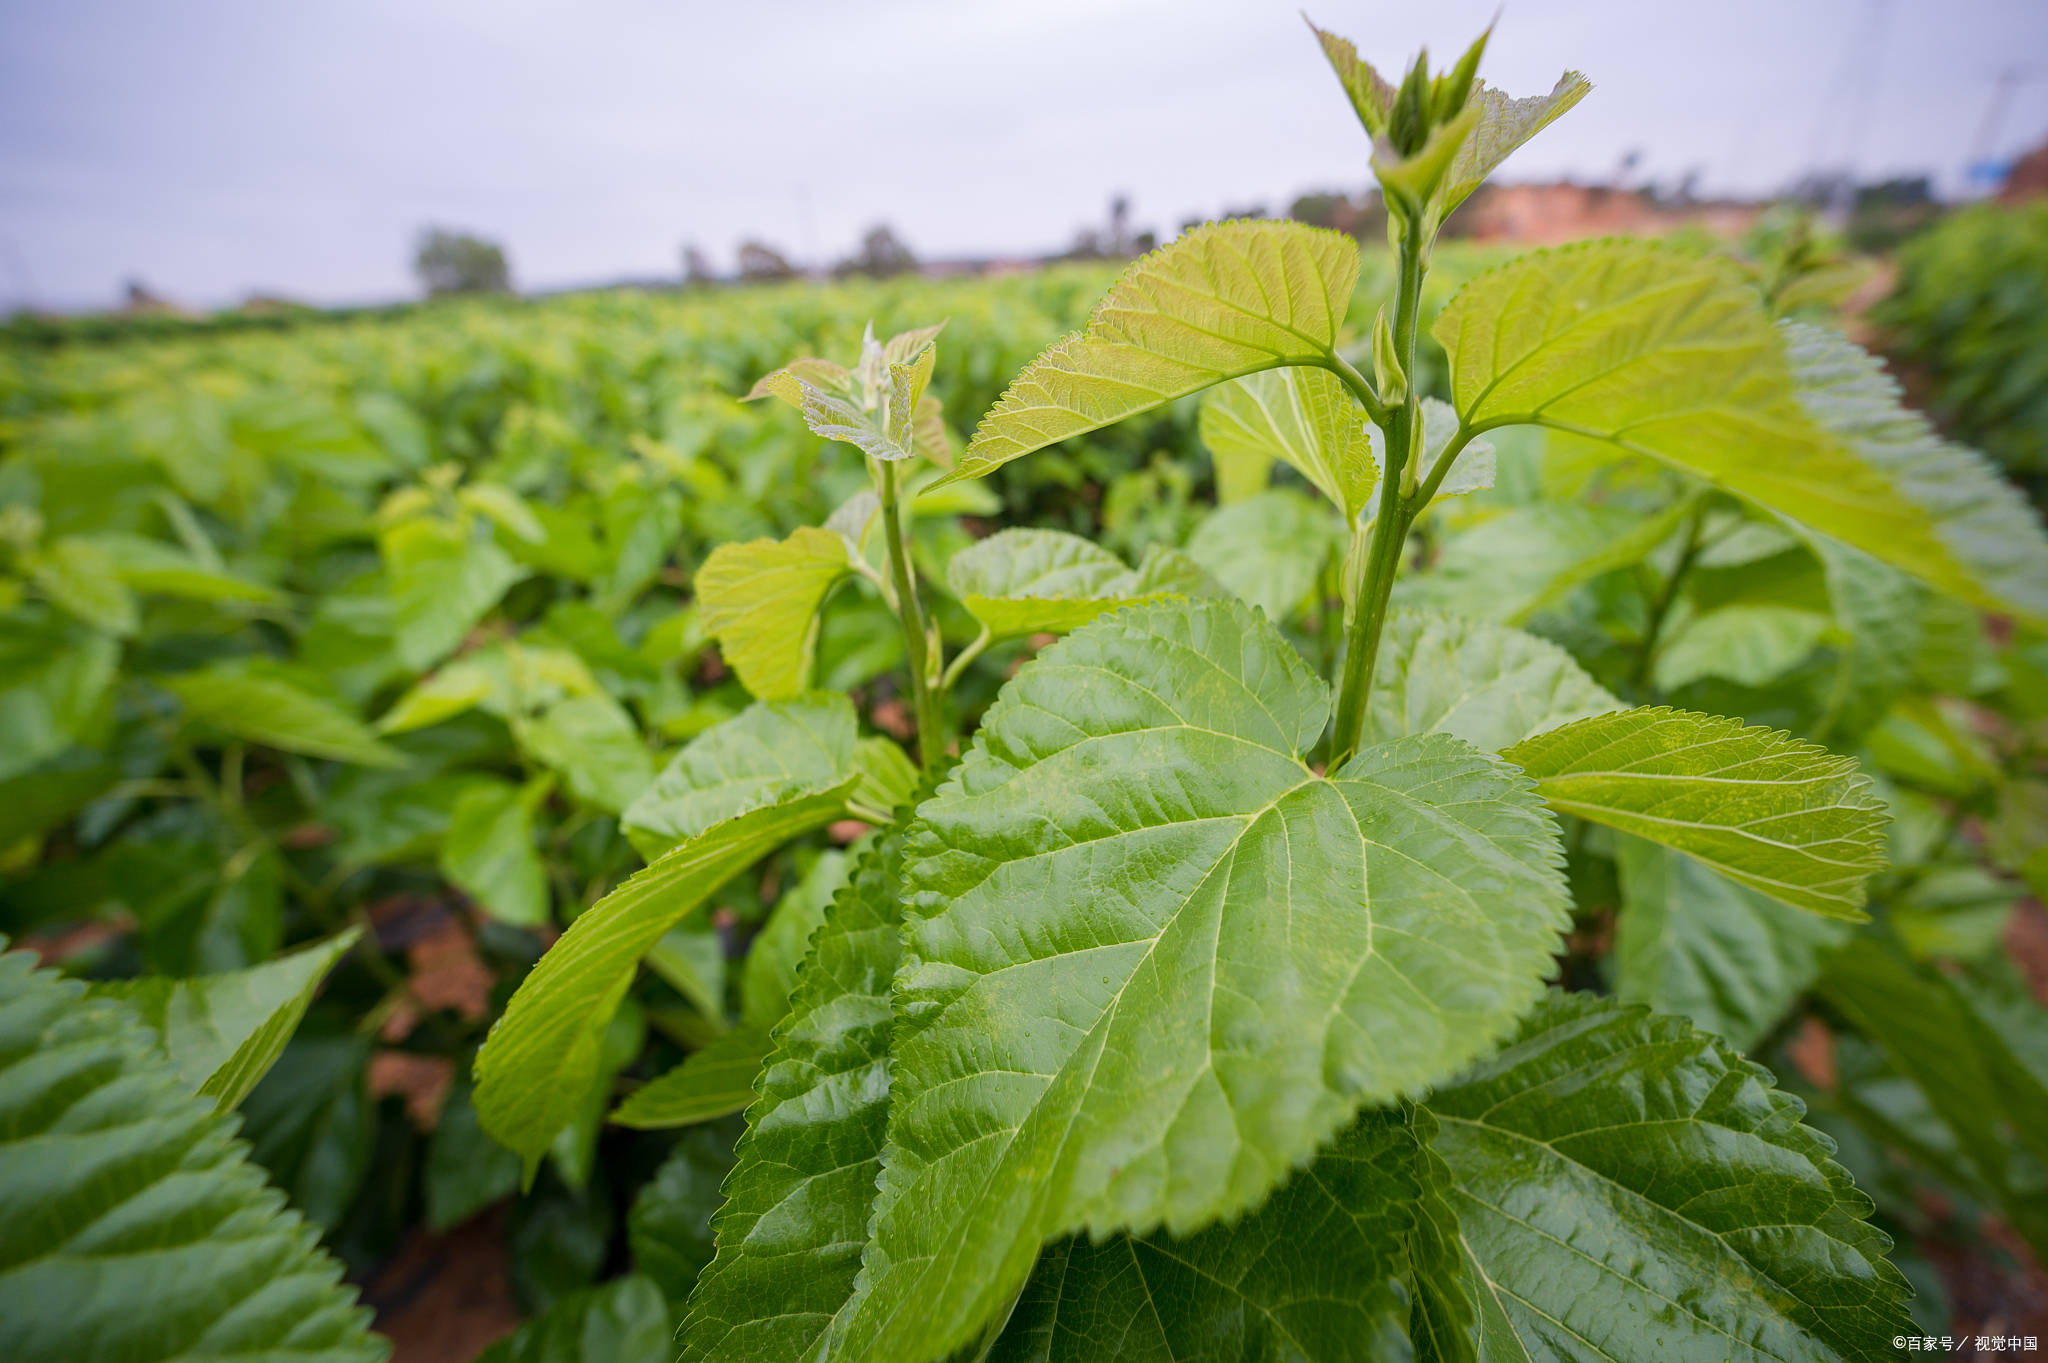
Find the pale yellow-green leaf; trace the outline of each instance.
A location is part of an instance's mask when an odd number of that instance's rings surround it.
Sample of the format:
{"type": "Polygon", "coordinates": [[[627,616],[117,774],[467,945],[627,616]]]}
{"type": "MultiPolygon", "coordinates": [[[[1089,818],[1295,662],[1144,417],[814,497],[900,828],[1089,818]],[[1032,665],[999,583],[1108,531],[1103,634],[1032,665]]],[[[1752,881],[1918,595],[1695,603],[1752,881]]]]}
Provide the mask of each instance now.
{"type": "Polygon", "coordinates": [[[832,786],[791,791],[786,799],[734,802],[727,817],[684,840],[579,916],[521,984],[476,1059],[476,1109],[486,1131],[525,1160],[529,1176],[558,1134],[585,1107],[596,1084],[605,1032],[647,951],[735,875],[787,841],[839,817],[854,779],[850,774],[832,786]]]}
{"type": "Polygon", "coordinates": [[[542,543],[548,538],[547,531],[525,500],[509,488],[497,483],[479,482],[462,487],[456,495],[463,505],[486,516],[512,534],[530,543],[542,543]]]}
{"type": "Polygon", "coordinates": [[[802,527],[786,539],[723,545],[713,551],[697,572],[694,583],[705,631],[718,639],[723,657],[757,699],[784,699],[801,693],[808,686],[818,630],[818,611],[828,591],[849,568],[847,542],[839,533],[815,527],[802,527]]]}
{"type": "Polygon", "coordinates": [[[741,1024],[687,1057],[683,1062],[634,1091],[608,1117],[612,1123],[636,1129],[663,1129],[692,1125],[744,1110],[755,1098],[754,1086],[771,1044],[767,1030],[741,1024]]]}
{"type": "Polygon", "coordinates": [[[1623,708],[1620,702],[1586,674],[1562,647],[1517,629],[1436,612],[1403,610],[1393,613],[1384,626],[1361,744],[1367,746],[1416,733],[1447,732],[1485,751],[1499,752],[1533,735],[1590,715],[1623,708]]]}
{"type": "Polygon", "coordinates": [[[1502,754],[1535,779],[1537,792],[1556,810],[1631,833],[1687,854],[1738,883],[1795,907],[1830,917],[1861,920],[1868,878],[1884,866],[1885,805],[1853,760],[1769,729],[1746,726],[1738,719],[1651,706],[1597,715],[1527,738],[1502,754]]]}
{"type": "Polygon", "coordinates": [[[1037,633],[1065,633],[1109,610],[1149,596],[1134,571],[1112,553],[1078,536],[1046,529],[1011,528],[982,539],[957,553],[948,565],[948,581],[955,595],[993,637],[1004,638],[1037,633]]]}
{"type": "Polygon", "coordinates": [[[1309,25],[1359,118],[1369,134],[1376,138],[1386,132],[1389,117],[1397,91],[1373,67],[1358,56],[1355,46],[1350,40],[1324,30],[1309,21],[1309,25]]]}
{"type": "Polygon", "coordinates": [[[181,698],[188,718],[242,739],[282,750],[374,767],[404,766],[405,755],[378,740],[372,731],[334,703],[313,694],[284,678],[228,662],[163,678],[159,684],[181,698]]]}
{"type": "Polygon", "coordinates": [[[437,724],[484,703],[494,695],[495,682],[487,669],[464,659],[450,663],[422,679],[400,697],[378,721],[377,730],[387,734],[402,733],[437,724]]]}
{"type": "Polygon", "coordinates": [[[1477,82],[1466,107],[1479,109],[1476,124],[1460,145],[1441,186],[1437,212],[1443,217],[1464,200],[1513,152],[1586,96],[1593,86],[1577,71],[1566,71],[1549,94],[1516,98],[1477,82]]]}
{"type": "Polygon", "coordinates": [[[1528,422],[1608,441],[1634,454],[1647,455],[1864,550],[1954,594],[1989,604],[2021,591],[2023,599],[2008,605],[2032,613],[2042,591],[2026,591],[2028,565],[2040,562],[2039,531],[2029,537],[1979,473],[1955,493],[1965,463],[1932,441],[1897,441],[1891,431],[1869,428],[1872,378],[1833,344],[1795,330],[1800,373],[1754,287],[1735,263],[1649,243],[1609,240],[1538,252],[1475,280],[1444,309],[1433,329],[1450,358],[1455,403],[1463,423],[1481,429],[1528,422]],[[2007,570],[1985,562],[1972,543],[1990,513],[2007,570]],[[1841,433],[1818,424],[1833,411],[1841,433]]]}
{"type": "Polygon", "coordinates": [[[872,735],[859,738],[854,746],[854,763],[859,779],[850,798],[870,811],[887,814],[912,799],[919,776],[917,767],[899,744],[889,738],[872,735]]]}
{"type": "Polygon", "coordinates": [[[1096,307],[1083,331],[1054,344],[1021,373],[982,422],[949,478],[978,478],[1010,460],[1232,378],[1289,365],[1328,365],[1359,270],[1358,248],[1342,234],[1285,221],[1235,221],[1202,225],[1130,266],[1096,307]]]}
{"type": "Polygon", "coordinates": [[[544,774],[523,788],[495,780],[481,780],[458,796],[437,859],[443,875],[470,896],[492,919],[522,927],[544,926],[549,920],[550,898],[546,870],[533,841],[534,812],[553,787],[554,777],[544,774]]]}
{"type": "Polygon", "coordinates": [[[1935,538],[1962,572],[1961,578],[1889,556],[1865,543],[1857,546],[1985,609],[2022,615],[2038,626],[2048,626],[2048,544],[2038,512],[1976,452],[1941,439],[1923,416],[1902,406],[1899,387],[1878,360],[1838,334],[1807,324],[1782,323],[1801,404],[1817,423],[1844,442],[1927,518],[1935,538]]]}
{"type": "Polygon", "coordinates": [[[927,459],[940,469],[950,471],[958,455],[954,441],[945,424],[943,404],[936,397],[926,394],[919,399],[915,412],[912,434],[915,452],[927,459]]]}
{"type": "Polygon", "coordinates": [[[803,384],[838,392],[850,391],[853,376],[844,367],[830,361],[813,357],[804,357],[792,361],[785,367],[767,374],[757,381],[746,396],[747,402],[771,395],[800,410],[803,404],[803,384]]]}
{"type": "Polygon", "coordinates": [[[1344,512],[1347,525],[1370,503],[1379,475],[1364,413],[1334,373],[1321,369],[1293,367],[1261,372],[1218,387],[1203,398],[1199,421],[1200,435],[1216,463],[1220,503],[1231,504],[1265,489],[1270,464],[1277,458],[1290,464],[1344,512]]]}

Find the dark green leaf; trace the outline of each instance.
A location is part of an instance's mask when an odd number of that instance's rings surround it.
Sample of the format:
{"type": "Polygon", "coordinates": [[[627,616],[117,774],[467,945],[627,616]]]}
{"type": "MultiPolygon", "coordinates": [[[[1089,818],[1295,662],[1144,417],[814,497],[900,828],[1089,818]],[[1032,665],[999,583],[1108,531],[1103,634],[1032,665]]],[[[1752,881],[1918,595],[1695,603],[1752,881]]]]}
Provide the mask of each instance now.
{"type": "Polygon", "coordinates": [[[1479,1305],[1481,1360],[1596,1359],[1672,1363],[1682,1360],[1864,1360],[1890,1356],[1892,1336],[1915,1331],[1905,1309],[1908,1285],[1883,1256],[1889,1241],[1863,1221],[1871,1206],[1832,1158],[1832,1143],[1799,1122],[1801,1105],[1773,1087],[1769,1074],[1682,1020],[1575,994],[1543,1002],[1499,1053],[1428,1100],[1441,1128],[1435,1144],[1453,1173],[1463,1250],[1479,1305]]]}
{"type": "Polygon", "coordinates": [[[553,1303],[544,1314],[522,1326],[516,1333],[485,1350],[474,1363],[668,1363],[670,1317],[658,1288],[643,1276],[630,1275],[595,1288],[569,1293],[553,1303]]]}
{"type": "Polygon", "coordinates": [[[82,999],[82,988],[31,968],[32,957],[17,952],[0,957],[0,1226],[0,1355],[16,1363],[287,1357],[307,1363],[378,1363],[389,1348],[367,1333],[368,1315],[340,1283],[340,1267],[319,1250],[314,1229],[285,1208],[233,1136],[234,1122],[187,1086],[145,1043],[119,1005],[82,999]]]}
{"type": "Polygon", "coordinates": [[[1830,960],[1821,985],[1825,997],[1877,1046],[1894,1069],[1919,1090],[1933,1114],[1952,1136],[1955,1152],[1979,1195],[1987,1197],[2032,1245],[2048,1253],[2048,1078],[2036,1053],[2048,1027],[1994,1028],[1973,1004],[1971,996],[1987,992],[1981,980],[1967,993],[1935,968],[1910,963],[1896,948],[1864,935],[1830,960]]]}
{"type": "Polygon", "coordinates": [[[1512,770],[1446,734],[1420,735],[1369,749],[1326,778],[1302,760],[1326,727],[1328,694],[1271,624],[1233,601],[1135,607],[1091,624],[1041,654],[1006,687],[953,779],[920,809],[907,854],[906,963],[899,977],[889,1142],[866,1269],[842,1344],[855,1356],[926,1358],[967,1343],[1022,1285],[1043,1242],[1080,1231],[1192,1231],[1253,1208],[1366,1105],[1422,1090],[1482,1054],[1537,994],[1565,915],[1556,829],[1512,770]]]}
{"type": "Polygon", "coordinates": [[[777,1028],[722,1207],[713,1220],[718,1254],[698,1279],[680,1335],[684,1363],[742,1358],[754,1363],[801,1363],[850,1296],[867,1236],[887,1115],[892,979],[900,959],[902,831],[887,833],[860,861],[852,879],[833,901],[798,975],[789,1015],[777,1028]]]}
{"type": "Polygon", "coordinates": [[[473,1088],[466,1061],[444,1104],[427,1149],[423,1183],[428,1227],[443,1232],[519,1189],[521,1168],[518,1156],[488,1138],[479,1122],[472,1099],[473,1088]]]}
{"type": "Polygon", "coordinates": [[[1618,834],[1616,844],[1622,903],[1615,930],[1615,994],[1624,1001],[1646,1004],[1659,1012],[1681,1016],[1747,1051],[1772,1028],[1819,974],[1823,957],[1850,936],[1849,924],[1797,911],[1723,876],[1690,856],[1639,838],[1618,834]]]}
{"type": "Polygon", "coordinates": [[[177,980],[156,977],[97,985],[94,996],[117,999],[132,1008],[155,1035],[175,1071],[194,1093],[214,1099],[223,1110],[235,1107],[273,1065],[296,1029],[316,989],[335,962],[354,945],[361,931],[351,928],[337,936],[262,965],[234,972],[177,980]]]}
{"type": "Polygon", "coordinates": [[[636,1270],[656,1283],[678,1314],[715,1249],[711,1219],[721,1203],[721,1185],[734,1164],[734,1141],[741,1126],[736,1121],[704,1126],[685,1133],[661,1168],[637,1195],[628,1217],[628,1233],[636,1270]]]}
{"type": "Polygon", "coordinates": [[[376,1113],[367,1093],[366,1074],[371,1048],[367,1040],[354,1034],[310,1025],[288,1045],[281,1059],[244,1099],[242,1109],[254,1159],[269,1169],[273,1177],[311,1221],[331,1231],[340,1225],[367,1174],[376,1113]]]}
{"type": "Polygon", "coordinates": [[[990,1363],[1084,1363],[1111,1358],[1123,1363],[1170,1363],[1199,1358],[1257,1359],[1283,1363],[1391,1363],[1409,1358],[1407,1296],[1402,1287],[1402,1242],[1411,1225],[1417,1193],[1414,1140],[1397,1114],[1370,1113],[1335,1139],[1310,1165],[1294,1173],[1260,1209],[1233,1225],[1219,1225],[1189,1237],[1116,1235],[1098,1244],[1076,1235],[1046,1248],[989,1357],[990,1363]]]}

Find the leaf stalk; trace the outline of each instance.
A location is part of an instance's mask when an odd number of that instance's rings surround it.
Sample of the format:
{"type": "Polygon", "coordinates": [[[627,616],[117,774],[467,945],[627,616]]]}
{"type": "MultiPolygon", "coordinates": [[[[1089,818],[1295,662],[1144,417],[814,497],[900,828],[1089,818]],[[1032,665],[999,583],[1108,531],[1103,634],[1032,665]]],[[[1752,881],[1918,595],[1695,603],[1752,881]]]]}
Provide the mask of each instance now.
{"type": "Polygon", "coordinates": [[[915,720],[921,765],[928,772],[944,758],[945,741],[935,680],[934,660],[925,616],[905,543],[899,506],[899,477],[897,460],[879,461],[880,497],[886,542],[897,603],[897,614],[903,629],[912,687],[915,720]]]}

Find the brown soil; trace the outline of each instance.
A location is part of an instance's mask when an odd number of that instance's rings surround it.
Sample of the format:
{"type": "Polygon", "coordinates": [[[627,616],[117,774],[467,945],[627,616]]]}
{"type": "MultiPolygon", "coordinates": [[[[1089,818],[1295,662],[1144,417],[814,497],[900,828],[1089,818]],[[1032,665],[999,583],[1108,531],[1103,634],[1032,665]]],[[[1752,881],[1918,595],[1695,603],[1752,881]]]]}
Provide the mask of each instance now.
{"type": "Polygon", "coordinates": [[[502,1204],[439,1236],[417,1229],[398,1254],[374,1274],[363,1290],[363,1300],[376,1311],[375,1329],[393,1342],[392,1363],[467,1363],[491,1343],[515,1330],[523,1318],[508,1281],[504,1236],[506,1207],[502,1204]]]}

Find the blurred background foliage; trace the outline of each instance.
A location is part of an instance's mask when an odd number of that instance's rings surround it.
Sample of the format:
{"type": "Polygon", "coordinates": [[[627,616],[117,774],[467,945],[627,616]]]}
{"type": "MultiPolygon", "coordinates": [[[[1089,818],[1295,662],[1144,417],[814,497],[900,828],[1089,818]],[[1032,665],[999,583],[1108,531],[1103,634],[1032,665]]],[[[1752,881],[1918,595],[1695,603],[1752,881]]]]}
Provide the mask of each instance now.
{"type": "MultiPolygon", "coordinates": [[[[552,1358],[549,1330],[604,1333],[619,1358],[664,1358],[671,1322],[702,1263],[738,1117],[649,1132],[607,1124],[600,1106],[559,1141],[532,1191],[519,1195],[517,1160],[484,1137],[469,1102],[471,1057],[506,998],[558,929],[639,866],[617,817],[683,743],[748,703],[695,620],[690,574],[711,547],[819,524],[866,482],[780,406],[740,403],[752,381],[798,354],[851,354],[870,319],[881,334],[946,319],[932,390],[961,436],[1044,344],[1079,326],[1119,265],[1092,259],[994,278],[926,279],[884,230],[841,280],[593,293],[530,302],[493,294],[505,272],[436,303],[341,316],[290,309],[207,318],[18,319],[0,339],[0,932],[89,979],[242,971],[302,943],[361,928],[282,1060],[241,1105],[253,1152],[347,1263],[406,1357],[464,1357],[524,1316],[551,1311],[496,1356],[552,1358]]],[[[1499,432],[1496,486],[1431,512],[1400,600],[1523,625],[1558,642],[1618,695],[1746,716],[1856,754],[1882,781],[1896,817],[1891,868],[1872,889],[1881,936],[1805,919],[1628,838],[1576,829],[1570,869],[1583,913],[1563,970],[1570,981],[1685,1013],[1748,1049],[1806,1097],[1894,1236],[1929,1330],[2032,1310],[2048,1235],[2048,917],[2048,643],[1885,573],[1859,573],[1774,523],[1598,448],[1499,432]]],[[[1767,216],[1735,248],[1782,313],[1843,323],[1891,350],[1914,398],[2042,497],[2048,455],[2048,205],[1968,208],[1906,240],[1881,303],[1890,268],[1794,212],[1767,216]]],[[[1134,561],[1148,545],[1182,546],[1222,582],[1276,614],[1312,659],[1334,646],[1334,539],[1290,472],[1222,496],[1189,399],[921,501],[914,548],[935,583],[952,552],[1003,524],[1077,530],[1134,561]]],[[[784,998],[807,930],[847,870],[847,827],[776,855],[720,892],[708,924],[665,939],[607,1041],[608,1104],[784,998]]],[[[828,606],[817,683],[853,692],[873,732],[904,735],[900,637],[866,582],[849,578],[828,606]]],[[[1510,247],[1449,243],[1430,274],[1430,310],[1510,247]]],[[[990,649],[957,693],[971,717],[1031,646],[990,649]]],[[[1320,201],[1306,207],[1372,243],[1379,219],[1320,201]]],[[[1385,252],[1368,248],[1359,309],[1387,293],[1385,252]]],[[[938,601],[940,625],[957,645],[975,632],[956,602],[938,601]]],[[[1417,388],[1442,393],[1442,357],[1427,346],[1417,388]]],[[[750,277],[789,273],[764,246],[750,277]]]]}

